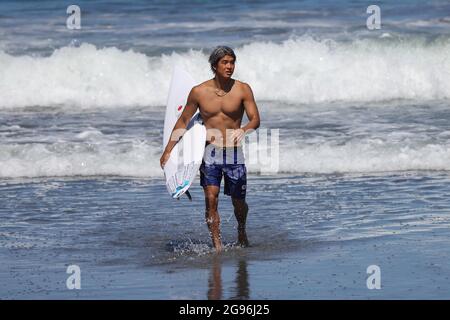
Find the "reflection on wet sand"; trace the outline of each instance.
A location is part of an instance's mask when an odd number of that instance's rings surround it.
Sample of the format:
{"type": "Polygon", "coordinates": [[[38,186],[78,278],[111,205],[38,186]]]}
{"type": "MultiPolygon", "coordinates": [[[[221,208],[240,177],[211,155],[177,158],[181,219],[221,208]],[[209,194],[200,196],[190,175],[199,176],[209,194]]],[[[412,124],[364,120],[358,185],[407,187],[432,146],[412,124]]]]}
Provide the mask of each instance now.
{"type": "MultiPolygon", "coordinates": [[[[222,263],[222,257],[219,255],[215,255],[212,260],[212,264],[210,273],[208,281],[208,285],[207,298],[210,300],[219,300],[223,298],[222,274],[221,275],[222,263]]],[[[231,299],[243,300],[248,299],[250,294],[247,267],[247,261],[243,259],[238,260],[238,261],[235,279],[235,287],[231,290],[232,294],[231,299]]]]}
{"type": "Polygon", "coordinates": [[[215,255],[212,261],[212,266],[210,274],[208,281],[208,289],[207,296],[209,300],[218,300],[222,299],[222,290],[221,267],[221,259],[220,255],[215,255]]]}
{"type": "Polygon", "coordinates": [[[235,283],[236,285],[235,296],[230,299],[249,299],[249,285],[247,267],[247,261],[245,260],[239,260],[237,269],[236,274],[235,283]]]}

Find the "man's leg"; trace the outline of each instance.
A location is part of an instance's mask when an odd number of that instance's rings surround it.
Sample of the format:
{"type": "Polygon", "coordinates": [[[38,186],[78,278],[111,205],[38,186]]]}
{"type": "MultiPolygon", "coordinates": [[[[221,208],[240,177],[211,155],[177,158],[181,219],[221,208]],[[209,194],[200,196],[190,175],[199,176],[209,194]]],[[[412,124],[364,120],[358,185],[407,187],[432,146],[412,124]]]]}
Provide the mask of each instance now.
{"type": "Polygon", "coordinates": [[[220,232],[220,218],[219,214],[217,210],[218,206],[218,202],[219,186],[210,185],[204,187],[206,209],[205,213],[205,217],[210,233],[213,245],[218,253],[221,251],[222,247],[220,232]]]}
{"type": "Polygon", "coordinates": [[[247,247],[249,244],[246,233],[246,222],[248,211],[248,206],[245,200],[246,199],[241,199],[232,197],[232,201],[234,208],[234,213],[238,223],[238,243],[242,246],[247,247]]]}

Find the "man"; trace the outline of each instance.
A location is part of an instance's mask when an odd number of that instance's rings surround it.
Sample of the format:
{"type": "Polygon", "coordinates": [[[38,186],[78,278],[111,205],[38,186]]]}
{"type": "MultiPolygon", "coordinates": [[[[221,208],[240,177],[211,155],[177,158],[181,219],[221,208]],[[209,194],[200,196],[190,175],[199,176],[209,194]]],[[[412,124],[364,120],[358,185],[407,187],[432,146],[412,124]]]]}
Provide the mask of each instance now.
{"type": "Polygon", "coordinates": [[[204,190],[206,210],[205,217],[211,236],[213,245],[218,253],[222,248],[220,232],[220,217],[218,211],[218,198],[222,176],[225,180],[224,193],[231,196],[234,211],[238,224],[238,243],[242,246],[249,246],[245,228],[248,211],[248,206],[245,200],[246,192],[246,169],[243,157],[241,141],[246,133],[250,130],[256,130],[260,124],[259,114],[250,85],[231,78],[235,68],[236,56],[231,48],[224,46],[219,46],[214,49],[209,58],[211,69],[215,75],[213,79],[204,82],[194,87],[189,94],[186,105],[172,132],[171,138],[159,160],[162,168],[168,160],[171,151],[180,137],[173,135],[175,130],[185,129],[198,108],[207,131],[207,145],[200,171],[200,183],[204,190]],[[244,111],[249,119],[248,123],[241,128],[241,123],[244,111]]]}

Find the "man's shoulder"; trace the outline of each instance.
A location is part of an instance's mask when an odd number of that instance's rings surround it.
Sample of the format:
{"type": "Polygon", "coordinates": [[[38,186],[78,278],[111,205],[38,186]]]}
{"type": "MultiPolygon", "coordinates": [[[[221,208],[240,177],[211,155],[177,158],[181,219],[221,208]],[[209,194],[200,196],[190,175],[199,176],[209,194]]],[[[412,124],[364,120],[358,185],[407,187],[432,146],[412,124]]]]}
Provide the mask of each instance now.
{"type": "Polygon", "coordinates": [[[211,84],[211,80],[208,80],[194,86],[191,91],[195,94],[199,94],[201,95],[206,91],[212,86],[211,84]]]}
{"type": "Polygon", "coordinates": [[[191,93],[189,94],[194,95],[198,95],[200,92],[201,94],[201,92],[203,88],[203,84],[205,83],[201,83],[196,85],[191,88],[191,93]]]}
{"type": "Polygon", "coordinates": [[[251,91],[251,88],[249,84],[245,82],[237,80],[235,80],[235,84],[236,83],[238,88],[240,89],[242,93],[247,94],[248,94],[249,91],[251,91]]]}
{"type": "Polygon", "coordinates": [[[200,90],[206,89],[207,88],[213,86],[213,81],[211,80],[207,80],[195,86],[195,88],[199,89],[200,90]]]}
{"type": "Polygon", "coordinates": [[[247,83],[239,80],[235,80],[235,82],[239,88],[243,89],[246,90],[244,89],[249,89],[250,87],[251,86],[247,83]]]}

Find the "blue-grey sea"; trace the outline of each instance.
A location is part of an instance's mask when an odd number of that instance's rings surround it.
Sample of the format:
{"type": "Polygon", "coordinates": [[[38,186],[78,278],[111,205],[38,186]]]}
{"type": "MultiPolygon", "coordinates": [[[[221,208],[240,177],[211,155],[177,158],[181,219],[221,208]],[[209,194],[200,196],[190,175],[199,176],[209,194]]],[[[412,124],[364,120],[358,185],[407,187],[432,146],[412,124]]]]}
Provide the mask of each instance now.
{"type": "Polygon", "coordinates": [[[450,299],[450,81],[450,2],[445,0],[419,1],[376,1],[380,12],[379,29],[371,27],[372,1],[208,1],[0,1],[0,299],[450,299]],[[170,199],[158,161],[161,154],[164,114],[173,66],[180,65],[199,83],[212,77],[208,62],[209,51],[221,43],[232,47],[238,55],[234,77],[251,85],[261,116],[260,139],[266,131],[269,141],[247,149],[248,171],[247,201],[250,208],[247,224],[250,248],[236,246],[237,227],[230,199],[222,193],[218,201],[225,252],[215,255],[204,220],[204,196],[197,178],[190,190],[193,198],[170,199]],[[277,155],[276,166],[253,160],[251,153],[277,155]],[[80,288],[73,290],[69,265],[80,267],[80,288]],[[69,29],[74,13],[67,8],[75,3],[80,9],[79,29],[69,29]]]}

